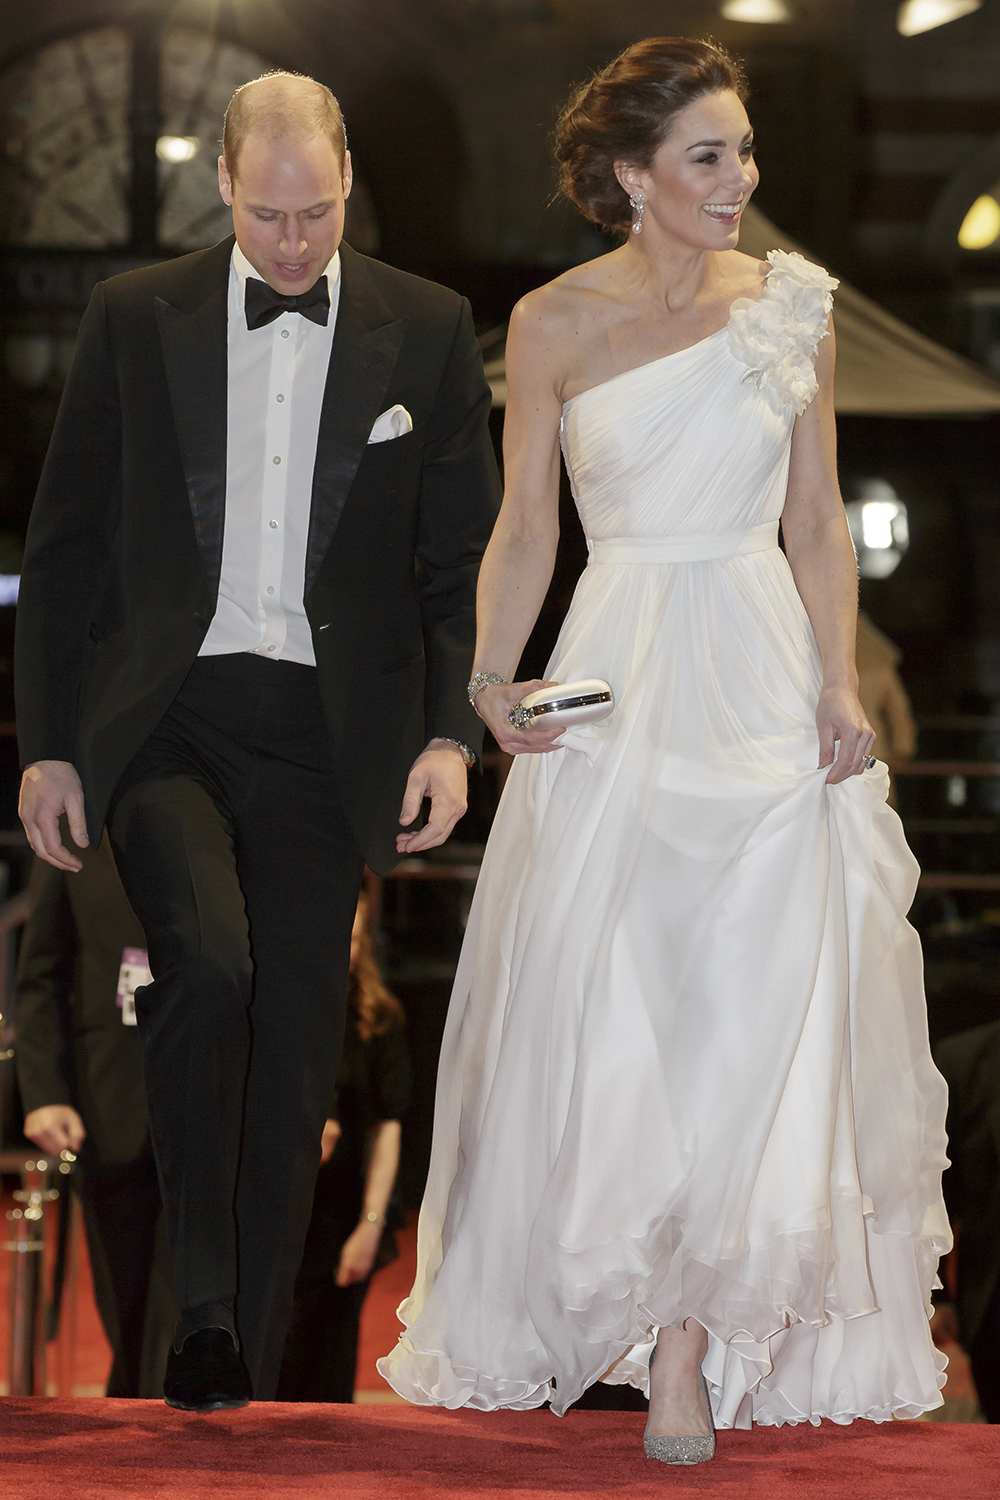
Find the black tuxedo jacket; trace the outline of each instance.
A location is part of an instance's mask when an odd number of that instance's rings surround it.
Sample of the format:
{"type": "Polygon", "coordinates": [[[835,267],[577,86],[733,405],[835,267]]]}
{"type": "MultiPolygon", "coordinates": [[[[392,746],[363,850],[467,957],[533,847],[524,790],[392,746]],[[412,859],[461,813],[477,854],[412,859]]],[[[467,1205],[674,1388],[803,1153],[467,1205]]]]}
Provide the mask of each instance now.
{"type": "MultiPolygon", "coordinates": [[[[98,844],[112,793],[126,765],[168,709],[197,655],[217,605],[225,513],[227,402],[227,297],[232,237],[211,249],[113,278],[97,287],[86,313],[29,525],[17,613],[16,694],[22,764],[52,758],[74,762],[83,782],[91,839],[98,844]]],[[[454,293],[342,248],[340,302],[323,402],[311,500],[304,591],[338,784],[361,851],[374,870],[394,865],[399,806],[408,768],[429,737],[446,736],[480,747],[482,728],[464,696],[474,647],[475,583],[499,501],[499,481],[487,427],[490,399],[467,302],[454,293]],[[377,415],[399,402],[411,413],[413,431],[395,440],[367,444],[377,415]]]]}
{"type": "Polygon", "coordinates": [[[107,838],[98,848],[82,851],[83,871],[72,876],[36,859],[29,883],[31,908],[20,948],[14,1013],[16,1070],[24,1113],[52,1104],[71,1104],[83,1118],[88,1134],[82,1165],[105,1167],[132,1161],[148,1148],[148,1117],[143,1078],[142,1044],[137,1027],[124,1025],[116,1000],[122,954],[125,947],[145,948],[145,937],[122,888],[107,838]]]}

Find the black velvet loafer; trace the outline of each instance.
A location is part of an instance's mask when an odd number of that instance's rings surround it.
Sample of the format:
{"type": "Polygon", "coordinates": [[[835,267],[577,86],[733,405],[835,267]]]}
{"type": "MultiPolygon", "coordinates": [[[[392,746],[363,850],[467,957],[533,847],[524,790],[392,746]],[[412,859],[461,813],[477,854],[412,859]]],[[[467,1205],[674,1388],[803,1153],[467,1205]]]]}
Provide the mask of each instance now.
{"type": "Polygon", "coordinates": [[[251,1393],[250,1381],[230,1332],[215,1327],[198,1330],[187,1337],[179,1353],[171,1346],[164,1383],[164,1398],[167,1405],[182,1410],[196,1412],[243,1408],[249,1404],[251,1393]]]}

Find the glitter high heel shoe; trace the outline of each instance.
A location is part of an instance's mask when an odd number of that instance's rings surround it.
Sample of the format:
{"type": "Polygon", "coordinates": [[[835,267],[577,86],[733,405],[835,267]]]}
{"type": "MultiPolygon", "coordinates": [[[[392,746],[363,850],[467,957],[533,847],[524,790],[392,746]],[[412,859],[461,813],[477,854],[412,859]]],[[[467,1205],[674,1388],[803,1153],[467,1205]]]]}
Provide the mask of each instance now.
{"type": "MultiPolygon", "coordinates": [[[[679,1465],[693,1465],[710,1460],[714,1457],[716,1446],[715,1427],[707,1385],[703,1373],[700,1378],[705,1401],[710,1429],[710,1434],[701,1436],[649,1436],[644,1433],[643,1444],[646,1456],[664,1463],[679,1465]]],[[[649,1361],[651,1368],[657,1352],[655,1346],[649,1361]]]]}

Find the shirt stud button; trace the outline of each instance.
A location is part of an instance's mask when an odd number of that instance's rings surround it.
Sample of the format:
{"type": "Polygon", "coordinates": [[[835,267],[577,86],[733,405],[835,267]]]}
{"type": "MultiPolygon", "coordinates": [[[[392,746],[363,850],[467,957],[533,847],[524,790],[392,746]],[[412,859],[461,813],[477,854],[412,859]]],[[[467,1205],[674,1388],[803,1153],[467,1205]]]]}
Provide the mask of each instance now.
{"type": "Polygon", "coordinates": [[[281,330],[281,337],[286,340],[289,336],[289,330],[285,329],[286,330],[281,330]]]}
{"type": "Polygon", "coordinates": [[[272,644],[267,647],[268,652],[274,652],[276,648],[275,644],[272,644]]]}
{"type": "Polygon", "coordinates": [[[268,586],[266,590],[268,595],[273,595],[275,591],[273,586],[268,586]]]}
{"type": "Polygon", "coordinates": [[[280,465],[281,461],[280,456],[274,456],[272,460],[274,465],[280,465]]]}
{"type": "Polygon", "coordinates": [[[270,520],[269,525],[270,529],[277,529],[278,525],[277,520],[270,520]]]}
{"type": "Polygon", "coordinates": [[[277,402],[282,403],[285,398],[283,394],[277,394],[276,398],[277,402]]]}

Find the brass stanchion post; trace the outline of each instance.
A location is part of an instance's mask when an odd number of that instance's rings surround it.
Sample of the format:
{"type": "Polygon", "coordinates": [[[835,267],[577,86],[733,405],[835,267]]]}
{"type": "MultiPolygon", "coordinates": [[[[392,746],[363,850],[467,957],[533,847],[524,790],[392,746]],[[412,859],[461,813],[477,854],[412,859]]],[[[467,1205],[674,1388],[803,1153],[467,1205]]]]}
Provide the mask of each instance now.
{"type": "Polygon", "coordinates": [[[82,1232],[82,1212],[79,1198],[72,1190],[70,1182],[75,1156],[64,1150],[59,1168],[61,1197],[59,1207],[61,1233],[64,1215],[66,1226],[65,1273],[59,1296],[59,1312],[56,1332],[56,1378],[59,1396],[65,1398],[73,1395],[78,1333],[80,1247],[82,1232]]]}
{"type": "Polygon", "coordinates": [[[46,1391],[45,1351],[43,1308],[45,1204],[57,1197],[58,1193],[47,1188],[48,1161],[42,1158],[25,1160],[22,1169],[22,1188],[14,1193],[16,1207],[7,1213],[9,1239],[3,1246],[11,1255],[9,1305],[8,1390],[10,1395],[44,1395],[46,1391]]]}

